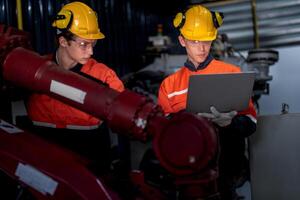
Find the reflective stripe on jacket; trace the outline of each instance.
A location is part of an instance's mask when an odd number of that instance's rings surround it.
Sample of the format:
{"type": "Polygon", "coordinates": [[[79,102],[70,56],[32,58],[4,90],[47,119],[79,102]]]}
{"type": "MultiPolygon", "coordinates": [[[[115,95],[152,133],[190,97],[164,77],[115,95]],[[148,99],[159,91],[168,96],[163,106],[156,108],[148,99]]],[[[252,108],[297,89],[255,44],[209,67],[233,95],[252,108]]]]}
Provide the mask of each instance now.
{"type": "MultiPolygon", "coordinates": [[[[98,127],[102,121],[94,117],[75,108],[44,94],[38,94],[36,93],[31,95],[28,102],[27,107],[28,114],[31,120],[35,122],[35,124],[50,124],[54,127],[59,128],[67,128],[74,127],[82,129],[90,129],[90,127],[98,127]]],[[[89,59],[87,63],[81,67],[81,71],[109,85],[109,87],[121,92],[124,88],[123,84],[119,79],[113,70],[112,70],[104,64],[100,63],[93,59],[89,59]]]]}
{"type": "MultiPolygon", "coordinates": [[[[190,75],[201,74],[209,74],[226,73],[230,73],[241,72],[240,68],[231,64],[226,63],[213,59],[206,67],[200,70],[191,71],[186,67],[182,67],[181,69],[167,77],[162,83],[159,90],[158,99],[158,103],[162,108],[166,115],[180,111],[186,109],[187,94],[189,77],[190,75]]],[[[256,117],[256,112],[252,101],[249,101],[249,107],[246,111],[239,112],[239,114],[248,115],[254,121],[256,117]]]]}

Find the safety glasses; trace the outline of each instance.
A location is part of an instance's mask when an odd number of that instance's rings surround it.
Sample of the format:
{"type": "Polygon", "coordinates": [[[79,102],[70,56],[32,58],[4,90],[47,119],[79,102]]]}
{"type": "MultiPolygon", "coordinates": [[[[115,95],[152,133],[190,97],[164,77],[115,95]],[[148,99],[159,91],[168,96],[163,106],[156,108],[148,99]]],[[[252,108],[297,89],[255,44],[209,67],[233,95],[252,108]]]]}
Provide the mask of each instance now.
{"type": "Polygon", "coordinates": [[[85,51],[89,49],[90,48],[94,48],[97,42],[97,40],[95,40],[92,42],[83,41],[76,39],[71,39],[71,41],[72,41],[83,51],[85,51]]]}

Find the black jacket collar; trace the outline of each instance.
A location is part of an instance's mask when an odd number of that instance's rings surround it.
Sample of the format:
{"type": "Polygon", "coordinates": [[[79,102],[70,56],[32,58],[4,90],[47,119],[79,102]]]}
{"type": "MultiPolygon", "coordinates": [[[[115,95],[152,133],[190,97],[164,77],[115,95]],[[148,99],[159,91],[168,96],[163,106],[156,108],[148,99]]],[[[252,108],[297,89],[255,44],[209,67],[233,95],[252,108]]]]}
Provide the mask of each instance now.
{"type": "Polygon", "coordinates": [[[201,70],[207,67],[209,64],[213,59],[212,55],[210,53],[205,60],[205,61],[201,63],[196,67],[195,66],[191,61],[187,59],[187,60],[184,64],[184,66],[190,70],[191,71],[196,71],[201,70]]]}

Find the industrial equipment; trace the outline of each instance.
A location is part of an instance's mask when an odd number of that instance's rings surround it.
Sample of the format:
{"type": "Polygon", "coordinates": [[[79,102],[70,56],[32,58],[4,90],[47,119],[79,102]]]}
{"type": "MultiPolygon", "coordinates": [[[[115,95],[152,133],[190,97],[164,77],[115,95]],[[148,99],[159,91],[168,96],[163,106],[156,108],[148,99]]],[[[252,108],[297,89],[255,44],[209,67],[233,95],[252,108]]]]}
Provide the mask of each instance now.
{"type": "MultiPolygon", "coordinates": [[[[171,118],[164,117],[159,107],[148,98],[127,90],[121,93],[71,72],[60,68],[54,63],[32,51],[22,48],[27,46],[15,39],[13,34],[9,35],[0,34],[2,49],[1,56],[1,71],[4,79],[11,84],[37,92],[42,92],[83,111],[105,120],[113,131],[141,141],[152,140],[153,149],[160,164],[168,173],[172,179],[177,199],[195,199],[204,198],[213,199],[217,197],[216,179],[218,172],[217,166],[218,148],[218,140],[216,131],[207,120],[184,112],[176,114],[171,118]],[[67,88],[73,91],[65,92],[57,88],[61,85],[60,89],[67,88]],[[6,44],[14,44],[6,48],[6,44]]],[[[104,187],[101,181],[101,177],[96,177],[85,168],[86,162],[62,148],[41,139],[30,133],[1,120],[0,131],[0,170],[12,182],[16,182],[17,188],[26,188],[35,199],[118,199],[117,195],[104,187]],[[13,128],[16,132],[10,133],[13,128]]],[[[144,181],[142,172],[133,172],[131,176],[139,196],[143,199],[153,199],[153,190],[162,198],[169,198],[157,187],[151,186],[144,181]]],[[[21,189],[17,195],[23,194],[21,189]]],[[[1,183],[4,188],[9,186],[1,183]]]]}
{"type": "MultiPolygon", "coordinates": [[[[173,73],[183,65],[187,58],[185,52],[178,50],[176,46],[170,42],[171,38],[164,36],[158,31],[158,35],[149,37],[149,40],[152,41],[151,46],[147,48],[147,52],[146,56],[150,56],[157,55],[153,58],[153,62],[144,67],[139,71],[124,77],[124,80],[128,87],[134,90],[148,95],[156,100],[159,84],[165,77],[173,73]]],[[[279,55],[277,51],[270,49],[259,48],[249,50],[246,57],[232,46],[226,34],[219,34],[212,44],[211,53],[215,58],[240,67],[242,71],[246,72],[248,71],[252,71],[256,72],[256,76],[253,91],[252,97],[257,109],[259,109],[259,105],[258,101],[261,95],[269,95],[269,83],[272,79],[272,77],[269,73],[269,68],[278,61],[279,55]]]]}

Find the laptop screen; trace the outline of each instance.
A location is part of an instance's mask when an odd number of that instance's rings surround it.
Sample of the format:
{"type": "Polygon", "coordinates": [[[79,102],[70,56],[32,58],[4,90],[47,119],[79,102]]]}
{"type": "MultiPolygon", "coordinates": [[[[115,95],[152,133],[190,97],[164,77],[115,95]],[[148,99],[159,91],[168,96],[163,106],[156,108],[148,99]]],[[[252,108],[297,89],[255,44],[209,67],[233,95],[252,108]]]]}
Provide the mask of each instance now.
{"type": "Polygon", "coordinates": [[[210,114],[210,107],[213,106],[220,112],[229,112],[233,110],[240,111],[244,110],[248,108],[250,97],[251,99],[255,76],[256,72],[244,72],[240,73],[233,73],[215,74],[211,74],[191,75],[189,79],[189,84],[187,100],[187,111],[194,113],[205,112],[210,114]]]}

